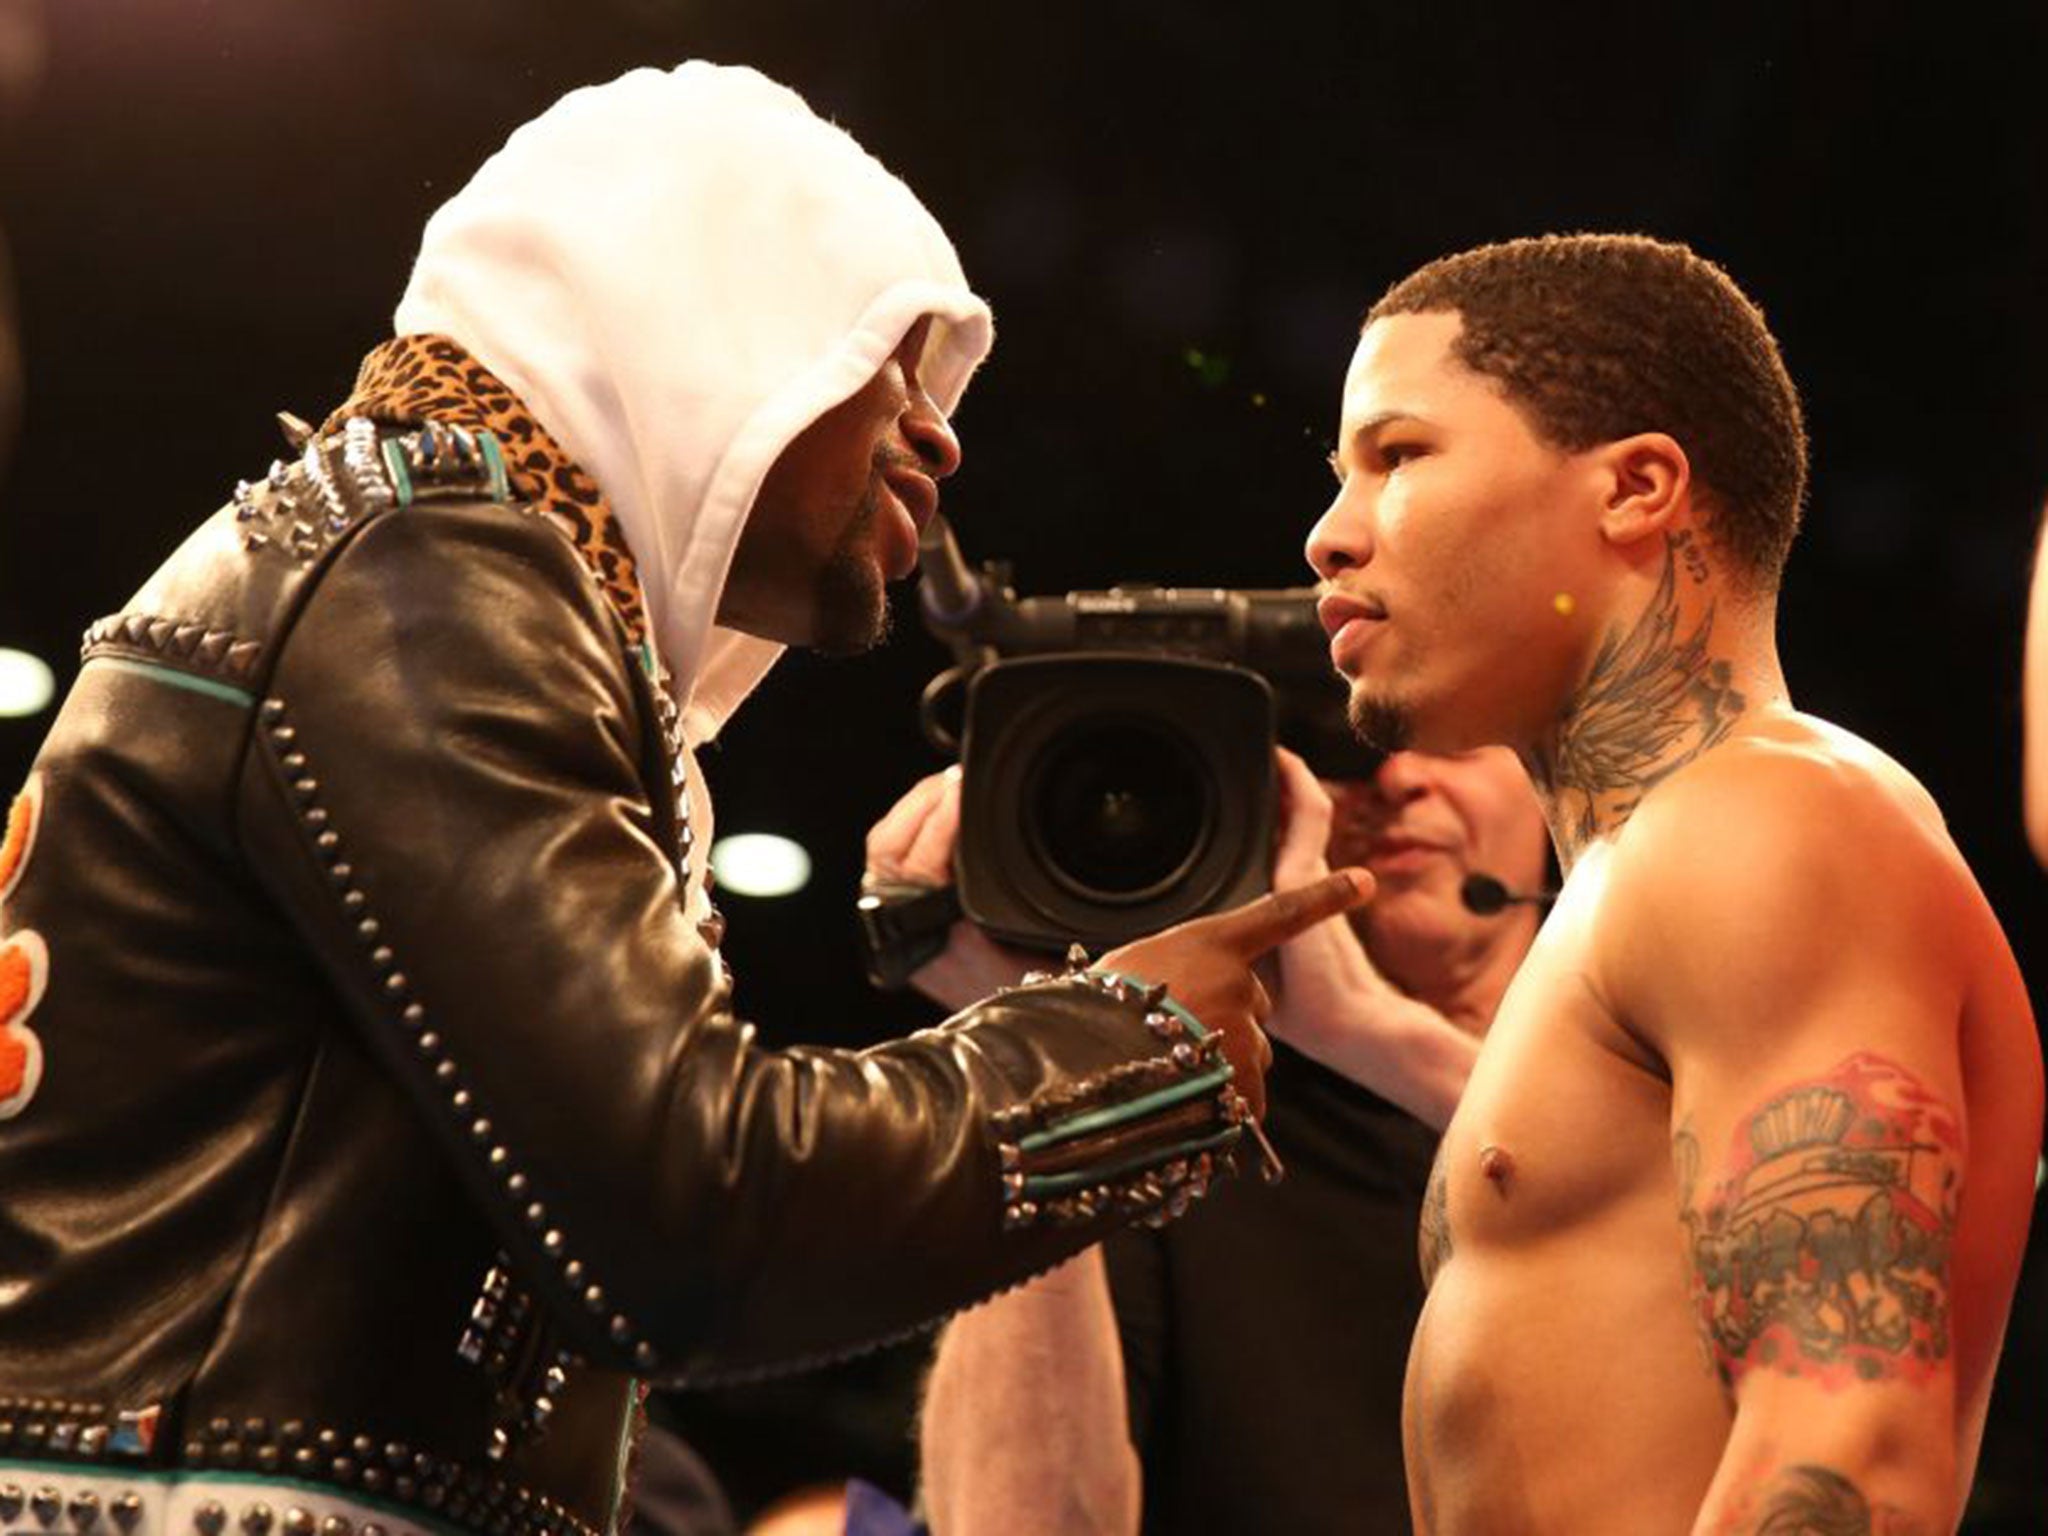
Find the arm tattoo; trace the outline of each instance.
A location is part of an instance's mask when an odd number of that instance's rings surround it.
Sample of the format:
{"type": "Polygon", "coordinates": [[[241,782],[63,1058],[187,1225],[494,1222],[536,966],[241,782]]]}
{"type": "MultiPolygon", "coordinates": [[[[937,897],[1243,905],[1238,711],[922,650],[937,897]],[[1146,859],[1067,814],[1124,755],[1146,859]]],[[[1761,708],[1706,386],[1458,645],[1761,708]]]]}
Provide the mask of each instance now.
{"type": "MultiPolygon", "coordinates": [[[[1687,635],[1680,636],[1676,587],[1677,550],[1667,544],[1664,569],[1654,596],[1631,628],[1609,630],[1587,675],[1566,703],[1555,741],[1534,766],[1538,783],[1561,808],[1569,795],[1573,810],[1556,818],[1566,854],[1573,853],[1596,833],[1601,811],[1624,820],[1648,789],[1725,737],[1747,703],[1733,683],[1730,665],[1707,651],[1716,611],[1711,602],[1687,635]]],[[[1705,561],[1702,552],[1688,544],[1687,561],[1705,561]]]]}
{"type": "MultiPolygon", "coordinates": [[[[1678,1188],[1681,1217],[1690,1240],[1692,1225],[1691,1220],[1701,1163],[1701,1151],[1689,1117],[1674,1134],[1672,1146],[1674,1167],[1678,1188]]],[[[1727,1378],[1706,1331],[1696,1333],[1702,1367],[1708,1375],[1726,1382],[1727,1378]]],[[[1689,1280],[1694,1274],[1692,1244],[1688,1239],[1686,1255],[1686,1270],[1689,1280]]]]}
{"type": "Polygon", "coordinates": [[[1950,1353],[1948,1273],[1958,1202],[1964,1136],[1957,1114],[1902,1066],[1868,1051],[1851,1056],[1821,1078],[1793,1086],[1755,1109],[1739,1127],[1718,1186],[1700,1188],[1700,1152],[1688,1129],[1673,1138],[1696,1316],[1724,1385],[1733,1386],[1750,1371],[1766,1368],[1832,1388],[1860,1381],[1926,1381],[1950,1353]]]}
{"type": "Polygon", "coordinates": [[[1452,1256],[1453,1246],[1448,1210],[1447,1175],[1443,1151],[1440,1145],[1427,1185],[1421,1214],[1419,1236],[1419,1257],[1425,1289],[1429,1288],[1443,1265],[1452,1256]]]}
{"type": "Polygon", "coordinates": [[[1848,1536],[1927,1536],[1929,1526],[1891,1505],[1873,1506],[1849,1479],[1826,1467],[1804,1465],[1787,1468],[1735,1525],[1722,1528],[1731,1536],[1848,1536]]]}

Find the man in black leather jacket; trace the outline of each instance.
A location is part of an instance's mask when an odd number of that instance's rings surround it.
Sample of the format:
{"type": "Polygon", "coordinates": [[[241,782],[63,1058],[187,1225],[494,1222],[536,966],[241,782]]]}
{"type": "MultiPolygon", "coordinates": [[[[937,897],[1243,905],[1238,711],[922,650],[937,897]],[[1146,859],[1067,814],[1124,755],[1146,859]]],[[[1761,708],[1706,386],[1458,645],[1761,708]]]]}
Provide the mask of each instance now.
{"type": "Polygon", "coordinates": [[[0,1525],[51,1529],[347,1536],[416,1529],[598,1532],[618,1523],[644,1380],[694,1382],[819,1360],[893,1336],[1047,1267],[1127,1221],[1178,1214],[1258,1104],[1257,953],[1358,898],[1346,876],[1173,932],[985,1002],[938,1029],[864,1053],[761,1051],[733,1015],[702,874],[710,811],[692,756],[786,644],[865,644],[959,453],[946,418],[988,344],[988,320],[938,227],[903,186],[789,93],[748,72],[690,65],[576,93],[524,128],[431,223],[391,340],[369,356],[353,397],[316,429],[288,420],[296,453],[206,521],[124,609],[88,631],[82,668],[0,842],[0,1525]]]}

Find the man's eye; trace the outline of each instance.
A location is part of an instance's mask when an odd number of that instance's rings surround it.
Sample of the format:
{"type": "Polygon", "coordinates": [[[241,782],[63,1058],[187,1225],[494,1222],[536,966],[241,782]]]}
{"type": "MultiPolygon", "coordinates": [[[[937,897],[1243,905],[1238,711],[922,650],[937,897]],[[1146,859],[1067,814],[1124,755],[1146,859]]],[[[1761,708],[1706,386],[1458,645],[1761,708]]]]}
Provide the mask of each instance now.
{"type": "Polygon", "coordinates": [[[1420,456],[1422,449],[1419,444],[1402,442],[1380,443],[1377,456],[1389,471],[1414,458],[1420,456]]]}

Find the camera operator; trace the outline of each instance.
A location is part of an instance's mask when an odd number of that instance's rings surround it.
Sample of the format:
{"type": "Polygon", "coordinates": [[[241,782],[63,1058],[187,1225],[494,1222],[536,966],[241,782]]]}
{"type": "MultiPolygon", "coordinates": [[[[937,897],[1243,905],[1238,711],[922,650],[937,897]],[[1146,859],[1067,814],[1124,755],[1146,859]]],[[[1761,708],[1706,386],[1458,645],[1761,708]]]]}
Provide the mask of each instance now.
{"type": "MultiPolygon", "coordinates": [[[[1380,883],[1372,905],[1309,931],[1280,950],[1268,1132],[1290,1169],[1277,1188],[1241,1182],[1173,1231],[1129,1233],[954,1321],[941,1342],[923,1419],[924,1493],[937,1536],[1058,1530],[1132,1532],[1146,1530],[1404,1531],[1407,1519],[1399,1436],[1402,1366],[1422,1295],[1413,1249],[1436,1132],[1447,1120],[1492,1013],[1537,929],[1535,891],[1546,875],[1547,840],[1533,793],[1511,752],[1489,749],[1450,758],[1396,752],[1367,780],[1320,786],[1297,757],[1281,751],[1282,825],[1273,878],[1283,885],[1323,870],[1326,857],[1368,865],[1380,883]],[[1474,874],[1491,875],[1510,898],[1493,916],[1475,913],[1464,894],[1474,874]]],[[[958,822],[959,774],[952,770],[920,782],[869,833],[868,865],[873,880],[948,880],[958,822]]],[[[1014,976],[1025,961],[964,922],[914,982],[946,1005],[1014,976]]]]}

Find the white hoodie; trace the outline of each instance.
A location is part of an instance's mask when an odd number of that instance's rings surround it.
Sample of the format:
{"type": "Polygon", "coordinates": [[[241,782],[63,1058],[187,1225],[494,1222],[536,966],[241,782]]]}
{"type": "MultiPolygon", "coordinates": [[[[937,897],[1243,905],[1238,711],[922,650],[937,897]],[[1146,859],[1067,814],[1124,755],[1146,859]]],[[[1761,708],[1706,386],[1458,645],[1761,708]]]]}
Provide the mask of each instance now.
{"type": "MultiPolygon", "coordinates": [[[[595,481],[613,510],[640,571],[651,633],[682,705],[691,816],[702,848],[710,845],[713,813],[693,750],[712,738],[779,657],[781,646],[715,625],[716,610],[739,535],[768,468],[802,428],[868,383],[921,316],[935,316],[921,365],[923,385],[949,415],[993,341],[989,307],[969,289],[948,237],[907,187],[797,95],[749,69],[690,62],[670,71],[638,69],[606,85],[575,90],[517,132],[431,219],[395,322],[397,334],[447,334],[513,389],[543,427],[595,481]]],[[[686,872],[685,913],[700,919],[709,909],[701,855],[686,872]]]]}
{"type": "Polygon", "coordinates": [[[689,62],[671,71],[639,69],[605,85],[575,90],[517,132],[431,219],[395,322],[398,333],[448,334],[504,381],[604,492],[639,567],[653,639],[675,681],[690,745],[710,740],[778,657],[780,646],[715,626],[716,609],[740,532],[768,467],[803,428],[870,380],[921,315],[936,316],[922,364],[925,388],[949,415],[993,340],[989,307],[969,289],[948,237],[906,186],[795,93],[750,69],[689,62]]]}

